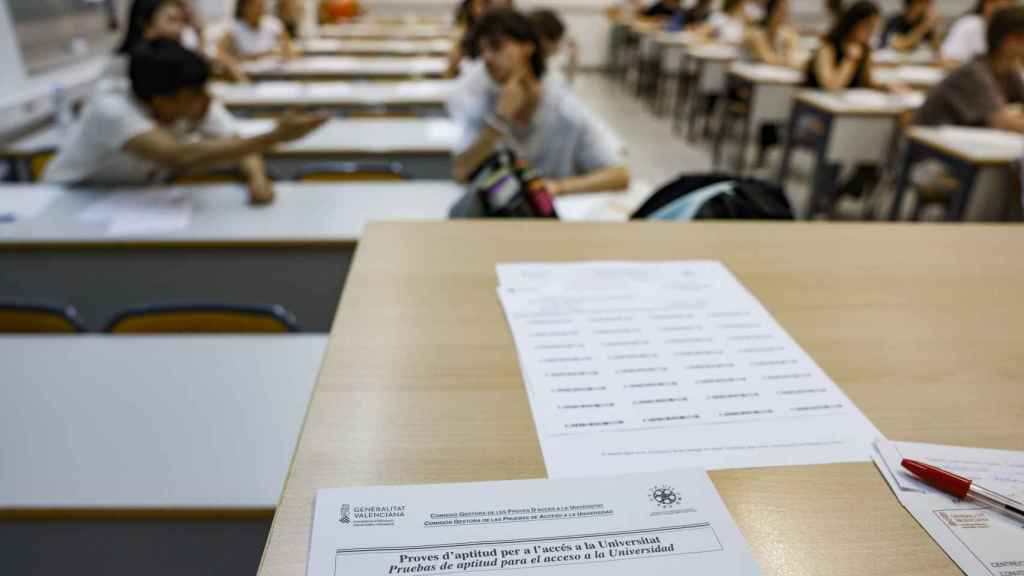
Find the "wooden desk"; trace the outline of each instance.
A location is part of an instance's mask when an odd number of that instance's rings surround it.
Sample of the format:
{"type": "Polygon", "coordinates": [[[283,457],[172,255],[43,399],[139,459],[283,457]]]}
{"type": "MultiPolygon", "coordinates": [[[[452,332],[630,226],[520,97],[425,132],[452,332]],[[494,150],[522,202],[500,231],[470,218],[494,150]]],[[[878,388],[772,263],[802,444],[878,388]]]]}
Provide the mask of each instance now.
{"type": "Polygon", "coordinates": [[[379,82],[356,81],[314,82],[277,81],[248,84],[215,83],[211,87],[212,93],[234,112],[251,115],[266,113],[276,113],[288,108],[327,109],[345,116],[349,113],[375,111],[398,115],[407,114],[425,117],[440,117],[445,114],[444,109],[447,98],[454,86],[454,80],[419,80],[417,81],[379,82]]]}
{"type": "Polygon", "coordinates": [[[243,64],[243,70],[255,80],[285,79],[296,80],[381,79],[435,78],[443,76],[447,71],[447,59],[442,57],[359,57],[337,56],[310,56],[282,62],[274,61],[259,61],[243,64]]]}
{"type": "MultiPolygon", "coordinates": [[[[893,439],[1019,449],[1024,443],[1021,420],[1024,332],[999,328],[1024,324],[1019,296],[1024,290],[1024,262],[1015,249],[1024,239],[1020,227],[705,223],[561,224],[489,221],[436,224],[370,225],[337,317],[328,350],[261,565],[263,576],[303,576],[307,557],[313,500],[316,489],[342,486],[475,481],[544,477],[545,469],[511,335],[495,292],[497,262],[590,259],[722,259],[886,435],[893,439]]],[[[765,574],[894,575],[960,575],[958,570],[898,502],[871,463],[715,471],[710,474],[765,574]]]]}
{"type": "Polygon", "coordinates": [[[1020,193],[1019,186],[1011,185],[1009,167],[1024,158],[1024,135],[991,129],[947,126],[938,128],[912,127],[907,132],[907,147],[905,159],[901,166],[896,192],[889,216],[892,220],[898,219],[912,171],[921,161],[932,160],[940,162],[957,183],[946,211],[946,220],[979,219],[994,219],[1005,214],[1010,195],[1020,193]]]}
{"type": "Polygon", "coordinates": [[[851,90],[839,93],[831,93],[819,90],[803,90],[796,95],[791,111],[785,147],[778,178],[779,185],[785,185],[793,152],[796,147],[812,148],[816,156],[814,173],[806,217],[810,218],[819,212],[829,213],[835,200],[836,182],[841,165],[865,165],[885,166],[887,157],[895,153],[898,123],[900,116],[920,106],[925,96],[920,93],[893,95],[867,90],[851,90]]]}
{"type": "Polygon", "coordinates": [[[388,39],[369,39],[365,40],[355,39],[323,38],[307,38],[296,40],[297,48],[306,55],[348,55],[371,56],[421,56],[434,55],[439,56],[446,55],[452,50],[453,42],[449,39],[428,39],[416,40],[388,39]]]}
{"type": "Polygon", "coordinates": [[[450,38],[456,32],[451,26],[443,24],[415,23],[388,24],[368,22],[363,23],[328,25],[321,25],[318,29],[318,35],[327,38],[358,39],[433,39],[450,38]]]}
{"type": "Polygon", "coordinates": [[[273,511],[279,497],[328,338],[322,335],[232,336],[189,337],[141,336],[0,336],[0,365],[4,366],[5,401],[0,403],[0,432],[7,441],[0,471],[0,517],[88,510],[113,517],[126,510],[149,514],[220,511],[273,511]]]}
{"type": "MultiPolygon", "coordinates": [[[[396,119],[332,119],[320,128],[298,141],[283,145],[265,154],[276,178],[291,179],[312,161],[340,161],[383,160],[400,162],[410,177],[426,179],[449,179],[451,175],[451,151],[459,135],[456,125],[447,119],[400,118],[396,119]]],[[[53,125],[44,129],[0,147],[0,157],[24,162],[36,155],[55,152],[62,137],[53,125]]],[[[271,119],[239,119],[238,130],[244,135],[256,135],[271,130],[274,124],[271,119]]]]}
{"type": "MultiPolygon", "coordinates": [[[[186,188],[192,203],[192,218],[188,229],[129,238],[108,237],[105,223],[83,221],[77,216],[103,193],[79,191],[64,192],[36,219],[0,225],[0,299],[44,299],[75,304],[91,329],[98,330],[117,311],[129,306],[160,300],[216,300],[249,304],[280,304],[292,311],[305,331],[328,332],[360,234],[367,221],[383,219],[443,219],[463,190],[452,182],[420,182],[320,184],[278,183],[275,204],[257,208],[246,206],[244,190],[236,184],[186,188]]],[[[37,185],[0,186],[0,213],[5,198],[38,192],[37,185]]]]}

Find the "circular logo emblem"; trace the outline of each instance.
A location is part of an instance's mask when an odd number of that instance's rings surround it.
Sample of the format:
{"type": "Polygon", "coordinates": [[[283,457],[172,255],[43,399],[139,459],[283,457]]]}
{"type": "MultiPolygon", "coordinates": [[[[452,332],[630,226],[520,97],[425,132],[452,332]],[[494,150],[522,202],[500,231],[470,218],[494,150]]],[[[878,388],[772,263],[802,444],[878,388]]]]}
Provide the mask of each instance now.
{"type": "Polygon", "coordinates": [[[680,503],[680,497],[676,491],[671,486],[665,485],[659,485],[650,489],[649,496],[650,500],[660,507],[667,508],[674,506],[680,503]]]}

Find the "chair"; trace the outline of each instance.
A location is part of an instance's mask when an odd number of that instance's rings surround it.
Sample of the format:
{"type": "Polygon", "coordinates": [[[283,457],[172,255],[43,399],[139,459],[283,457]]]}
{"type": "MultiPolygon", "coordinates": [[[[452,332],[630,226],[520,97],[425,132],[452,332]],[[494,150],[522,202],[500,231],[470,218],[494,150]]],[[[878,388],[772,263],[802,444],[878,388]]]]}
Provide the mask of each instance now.
{"type": "Polygon", "coordinates": [[[166,334],[185,333],[278,333],[301,332],[294,316],[281,306],[244,306],[207,303],[175,303],[150,305],[124,310],[113,317],[104,328],[104,332],[117,334],[160,333],[166,334]]]}
{"type": "Polygon", "coordinates": [[[306,182],[338,182],[367,181],[402,181],[410,179],[399,162],[324,162],[322,163],[313,163],[306,166],[295,175],[296,180],[306,182]]]}
{"type": "Polygon", "coordinates": [[[63,334],[84,332],[85,329],[77,312],[74,307],[38,302],[12,301],[0,301],[0,333],[38,333],[63,334]]]}

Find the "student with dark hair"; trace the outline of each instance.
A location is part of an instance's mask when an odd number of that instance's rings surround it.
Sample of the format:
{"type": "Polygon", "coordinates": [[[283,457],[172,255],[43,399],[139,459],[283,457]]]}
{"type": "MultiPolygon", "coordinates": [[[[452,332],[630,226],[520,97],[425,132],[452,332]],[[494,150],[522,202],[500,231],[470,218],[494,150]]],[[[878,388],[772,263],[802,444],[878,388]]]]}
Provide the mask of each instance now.
{"type": "Polygon", "coordinates": [[[789,19],[790,0],[768,0],[765,6],[765,13],[763,18],[757,25],[748,27],[744,40],[744,46],[747,54],[752,61],[771,65],[795,67],[799,63],[798,50],[799,36],[790,24],[789,19]]]}
{"type": "Polygon", "coordinates": [[[176,176],[232,164],[239,166],[248,183],[251,203],[272,202],[273,190],[266,176],[260,154],[280,143],[301,138],[322,124],[326,117],[319,115],[285,115],[278,119],[276,128],[261,136],[238,138],[233,119],[223,106],[209,97],[206,86],[211,70],[203,58],[172,40],[158,39],[135,46],[129,64],[130,92],[117,90],[100,92],[93,96],[45,172],[44,181],[72,185],[142,185],[166,182],[176,176]]]}
{"type": "Polygon", "coordinates": [[[935,50],[939,48],[940,33],[939,29],[940,19],[932,4],[932,0],[904,0],[904,8],[902,12],[891,17],[886,23],[881,40],[881,46],[890,48],[900,51],[909,52],[915,50],[925,42],[935,50]]]}
{"type": "Polygon", "coordinates": [[[706,23],[713,13],[713,0],[696,0],[695,4],[683,12],[683,24],[684,28],[692,29],[706,23]]]}
{"type": "Polygon", "coordinates": [[[915,113],[914,123],[920,125],[941,125],[946,124],[985,127],[1024,133],[1024,116],[1019,105],[1024,102],[1024,81],[1022,65],[1024,58],[1024,6],[1001,9],[993,15],[987,30],[987,52],[949,74],[944,80],[930,90],[925,102],[915,113]]]}
{"type": "Polygon", "coordinates": [[[641,11],[640,16],[647,18],[651,18],[666,19],[674,17],[678,13],[682,11],[681,0],[658,0],[641,11]]]}
{"type": "Polygon", "coordinates": [[[282,23],[277,17],[266,13],[265,0],[236,0],[234,17],[227,32],[222,39],[219,48],[222,53],[239,60],[253,60],[269,57],[292,58],[297,55],[290,38],[282,23]]]}
{"type": "Polygon", "coordinates": [[[536,9],[529,14],[530,20],[541,41],[548,70],[555,73],[563,74],[570,83],[575,77],[577,53],[576,44],[570,39],[566,39],[566,28],[562,20],[555,11],[548,9],[536,9]]]}
{"type": "Polygon", "coordinates": [[[876,87],[872,79],[871,53],[870,42],[879,23],[879,9],[871,0],[860,0],[848,8],[826,36],[807,66],[804,85],[811,88],[818,88],[834,92],[852,88],[871,88],[876,87]]]}
{"type": "Polygon", "coordinates": [[[470,32],[479,20],[491,7],[491,0],[462,0],[458,6],[455,19],[459,41],[454,43],[448,57],[448,64],[447,77],[453,78],[464,72],[463,65],[466,59],[474,60],[477,56],[470,44],[470,32]]]}
{"type": "MultiPolygon", "coordinates": [[[[574,193],[623,190],[628,186],[629,173],[624,164],[619,143],[565,87],[563,83],[545,78],[546,69],[541,41],[527,17],[511,9],[498,9],[487,13],[477,25],[473,35],[485,64],[490,80],[489,88],[470,106],[461,107],[453,117],[462,127],[462,141],[456,146],[453,171],[456,181],[465,182],[494,154],[502,148],[511,149],[545,179],[549,192],[555,196],[574,193]]],[[[459,211],[462,215],[480,215],[482,206],[469,206],[459,211]]],[[[479,200],[467,196],[459,205],[476,204],[479,200]]]]}
{"type": "Polygon", "coordinates": [[[954,22],[941,46],[940,53],[942,59],[961,63],[965,63],[987,52],[986,33],[987,26],[995,12],[1003,8],[1014,5],[1012,0],[979,0],[971,12],[960,17],[954,22]]]}
{"type": "MultiPolygon", "coordinates": [[[[186,0],[134,0],[130,8],[125,35],[105,69],[100,84],[101,89],[117,88],[127,90],[129,86],[128,73],[128,62],[130,53],[133,47],[143,42],[161,38],[177,41],[190,50],[200,52],[202,48],[201,30],[194,20],[194,16],[186,0]]],[[[233,60],[219,58],[211,62],[214,75],[236,81],[244,81],[248,79],[233,60]]]]}

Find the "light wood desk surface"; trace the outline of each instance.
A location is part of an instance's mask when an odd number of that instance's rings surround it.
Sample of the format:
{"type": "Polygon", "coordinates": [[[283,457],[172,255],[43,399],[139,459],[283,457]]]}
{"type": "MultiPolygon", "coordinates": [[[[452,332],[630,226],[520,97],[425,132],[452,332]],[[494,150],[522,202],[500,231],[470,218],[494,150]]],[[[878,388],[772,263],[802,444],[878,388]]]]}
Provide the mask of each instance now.
{"type": "Polygon", "coordinates": [[[298,334],[282,336],[0,336],[0,363],[4,368],[0,414],[0,437],[5,438],[0,457],[0,516],[53,516],[76,512],[123,517],[125,512],[158,516],[263,510],[266,515],[276,506],[325,348],[327,336],[298,334]]]}
{"type": "MultiPolygon", "coordinates": [[[[262,575],[301,576],[305,571],[315,490],[342,486],[500,480],[544,477],[545,470],[512,338],[495,292],[497,262],[593,259],[722,259],[884,433],[893,439],[1019,449],[1024,443],[1022,391],[1024,332],[1012,328],[1024,325],[1024,261],[1016,248],[1024,239],[1024,228],[1004,226],[886,226],[882,225],[678,223],[583,224],[487,221],[438,224],[374,224],[367,230],[337,316],[328,351],[262,561],[262,575]]],[[[961,573],[897,501],[871,463],[714,471],[712,478],[766,575],[957,575],[961,573]]]]}
{"type": "Polygon", "coordinates": [[[233,109],[256,108],[325,107],[414,106],[443,106],[455,83],[451,80],[417,80],[392,82],[353,81],[317,82],[274,81],[245,84],[214,83],[211,87],[212,93],[228,107],[233,109]]]}
{"type": "Polygon", "coordinates": [[[309,55],[319,54],[324,55],[353,55],[406,56],[445,55],[452,49],[453,43],[450,39],[351,39],[329,38],[308,38],[298,40],[296,44],[298,49],[303,53],[309,55]]]}
{"type": "Polygon", "coordinates": [[[441,77],[447,70],[447,59],[443,57],[363,57],[341,56],[310,56],[286,61],[257,61],[243,64],[244,71],[255,79],[340,79],[344,78],[367,79],[412,78],[441,77]]]}
{"type": "Polygon", "coordinates": [[[1003,165],[1020,160],[1024,155],[1024,135],[1005,131],[982,128],[944,126],[935,128],[925,127],[913,127],[906,132],[908,137],[926,146],[937,149],[969,163],[979,166],[996,165],[1003,165]]]}

